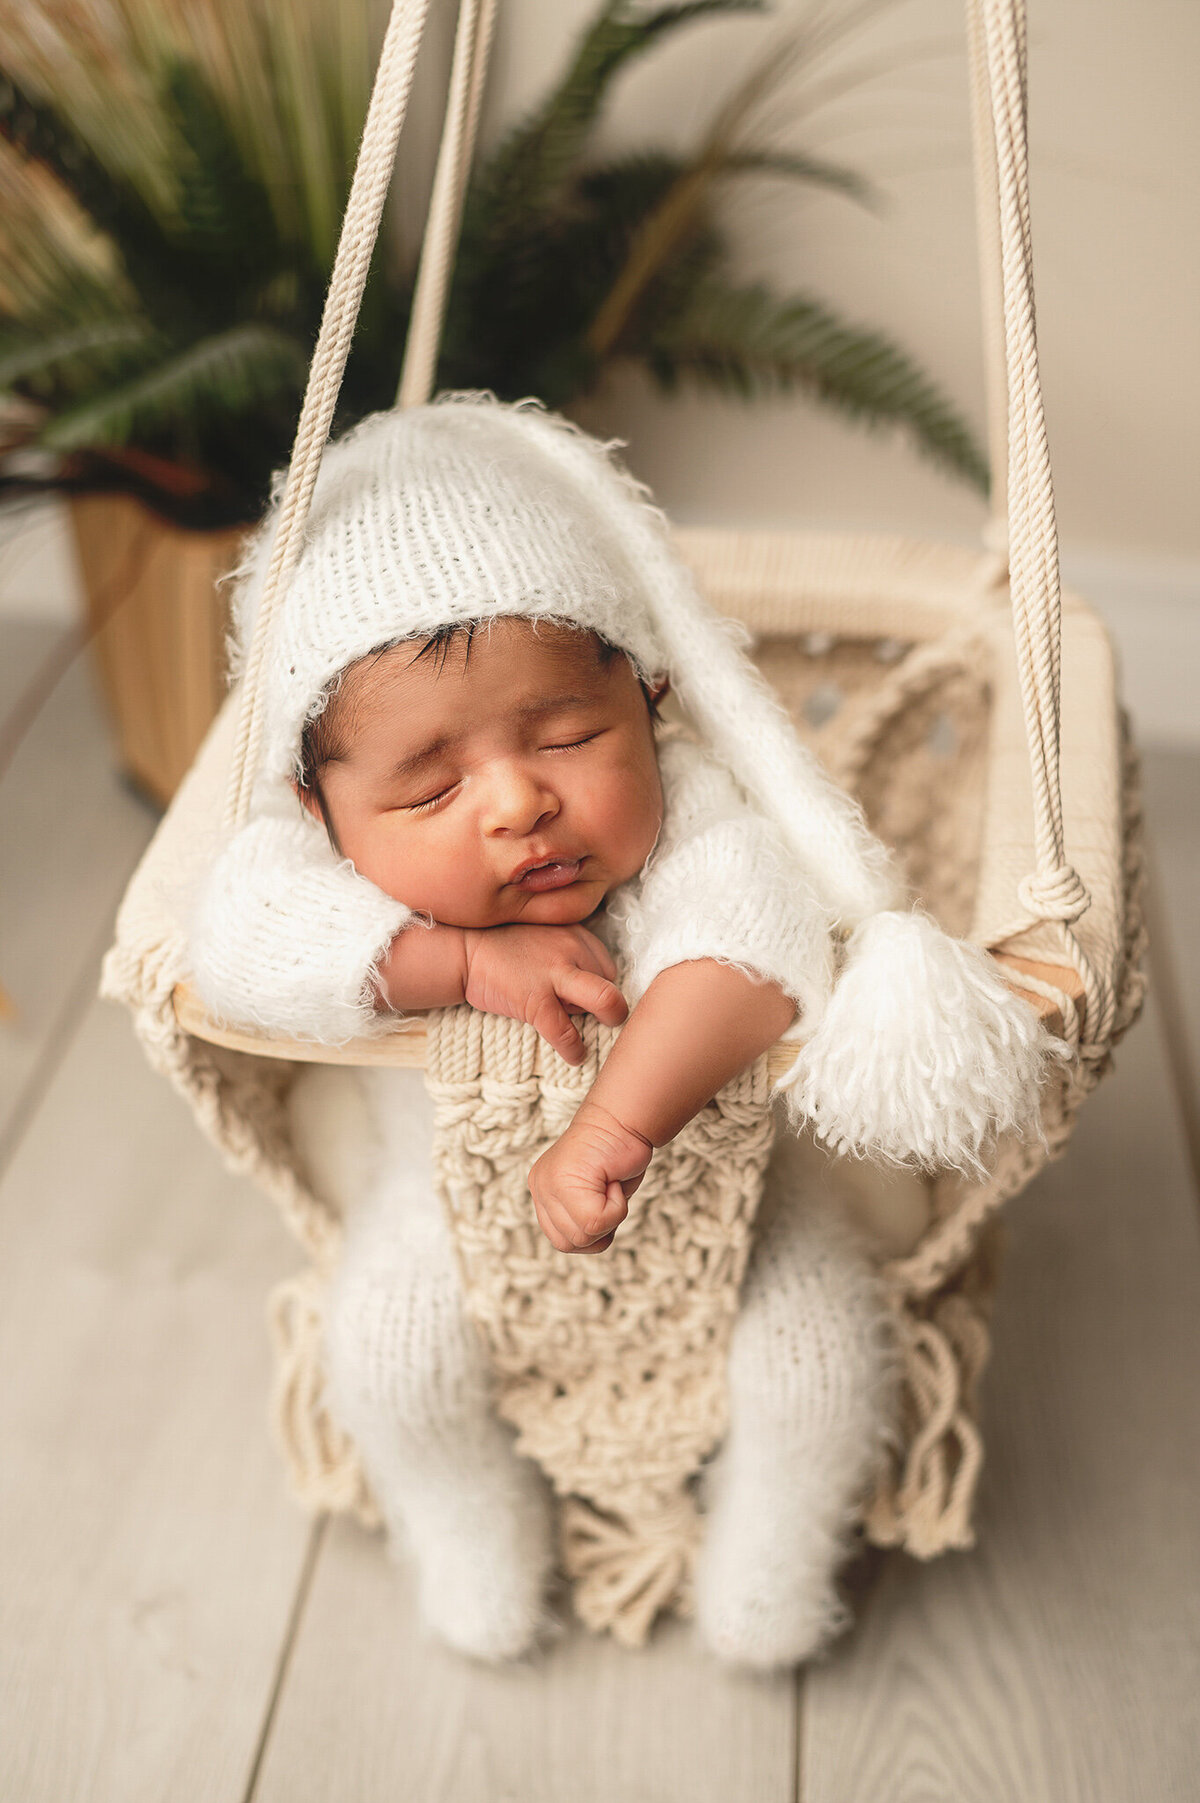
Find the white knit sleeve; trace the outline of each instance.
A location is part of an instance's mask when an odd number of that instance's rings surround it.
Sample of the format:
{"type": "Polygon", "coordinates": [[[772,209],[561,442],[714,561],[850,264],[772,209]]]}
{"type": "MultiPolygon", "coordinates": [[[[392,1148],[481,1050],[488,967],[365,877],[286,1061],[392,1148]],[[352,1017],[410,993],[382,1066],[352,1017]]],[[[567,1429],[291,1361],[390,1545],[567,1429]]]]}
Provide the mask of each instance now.
{"type": "Polygon", "coordinates": [[[660,742],[659,762],[664,792],[664,822],[659,841],[640,878],[610,899],[609,910],[628,961],[627,998],[634,1002],[660,972],[676,964],[706,958],[726,963],[778,984],[790,995],[810,1027],[823,1011],[830,990],[833,952],[830,918],[805,875],[790,856],[776,828],[753,809],[724,768],[693,742],[678,737],[660,742]]]}
{"type": "Polygon", "coordinates": [[[194,985],[212,1014],[226,1023],[331,1045],[386,1031],[396,1017],[375,1011],[372,985],[378,961],[398,931],[415,918],[410,910],[381,891],[334,853],[324,832],[304,818],[254,818],[231,839],[212,864],[197,895],[191,918],[190,951],[194,985]]]}

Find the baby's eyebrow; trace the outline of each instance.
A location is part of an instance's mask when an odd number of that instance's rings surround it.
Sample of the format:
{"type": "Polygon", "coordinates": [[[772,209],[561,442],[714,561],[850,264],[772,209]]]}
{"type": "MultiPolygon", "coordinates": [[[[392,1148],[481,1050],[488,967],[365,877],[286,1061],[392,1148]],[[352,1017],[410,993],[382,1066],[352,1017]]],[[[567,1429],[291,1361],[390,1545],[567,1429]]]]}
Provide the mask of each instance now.
{"type": "Polygon", "coordinates": [[[578,707],[593,705],[597,698],[593,696],[568,694],[547,696],[522,705],[514,710],[519,717],[528,718],[538,717],[578,707]]]}
{"type": "Polygon", "coordinates": [[[457,736],[443,735],[420,749],[398,760],[392,770],[393,777],[401,777],[416,774],[437,761],[454,744],[458,742],[457,736]]]}

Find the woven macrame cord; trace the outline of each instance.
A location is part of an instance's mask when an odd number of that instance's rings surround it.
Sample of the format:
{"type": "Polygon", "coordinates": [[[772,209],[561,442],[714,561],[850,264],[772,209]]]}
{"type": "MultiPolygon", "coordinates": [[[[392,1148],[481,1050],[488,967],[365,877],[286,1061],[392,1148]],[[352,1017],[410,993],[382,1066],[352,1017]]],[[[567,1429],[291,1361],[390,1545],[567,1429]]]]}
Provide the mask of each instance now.
{"type": "MultiPolygon", "coordinates": [[[[1061,722],[1061,596],[1055,504],[1038,364],[1028,189],[1026,32],[1024,0],[981,0],[983,31],[972,29],[971,42],[976,64],[981,46],[986,53],[998,201],[1007,384],[1010,590],[1032,778],[1037,869],[1019,884],[1018,897],[1035,921],[1054,923],[1068,959],[1080,975],[1086,999],[1086,1030],[1092,1045],[1103,1044],[1111,1033],[1115,1007],[1114,991],[1087,956],[1072,926],[1091,904],[1083,881],[1066,857],[1059,761],[1061,722]]],[[[978,96],[984,85],[978,71],[971,86],[978,96]]],[[[984,267],[995,261],[990,249],[981,252],[984,267]]],[[[988,228],[980,215],[981,244],[988,228]]],[[[982,135],[976,130],[977,155],[982,135]]]]}

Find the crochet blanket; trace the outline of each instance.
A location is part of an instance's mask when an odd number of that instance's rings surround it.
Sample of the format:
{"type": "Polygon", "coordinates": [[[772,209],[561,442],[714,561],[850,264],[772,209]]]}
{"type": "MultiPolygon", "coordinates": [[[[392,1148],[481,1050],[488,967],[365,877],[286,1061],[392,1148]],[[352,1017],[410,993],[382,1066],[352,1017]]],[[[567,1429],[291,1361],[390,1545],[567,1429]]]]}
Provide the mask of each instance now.
{"type": "Polygon", "coordinates": [[[586,1027],[587,1060],[571,1068],[523,1024],[459,1008],[433,1017],[427,1082],[436,1105],[435,1169],[457,1245],[468,1311],[483,1333],[498,1379],[497,1408],[518,1430],[518,1449],[539,1462],[562,1497],[562,1557],[582,1620],[633,1645],[642,1641],[657,1611],[686,1598],[698,1525],[689,1482],[725,1432],[727,1351],[774,1129],[765,1057],[724,1088],[653,1161],[613,1249],[602,1261],[556,1253],[531,1217],[526,1176],[534,1159],[566,1129],[617,1035],[593,1022],[586,1027]]]}

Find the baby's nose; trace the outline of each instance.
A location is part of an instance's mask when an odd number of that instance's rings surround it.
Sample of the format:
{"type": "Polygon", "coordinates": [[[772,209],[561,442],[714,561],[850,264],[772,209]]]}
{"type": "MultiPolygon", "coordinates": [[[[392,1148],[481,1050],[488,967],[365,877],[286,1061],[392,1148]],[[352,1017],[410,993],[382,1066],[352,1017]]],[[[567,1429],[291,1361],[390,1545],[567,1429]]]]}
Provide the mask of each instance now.
{"type": "Polygon", "coordinates": [[[528,835],[541,823],[558,812],[558,802],[553,792],[536,779],[532,772],[518,766],[509,766],[497,771],[490,786],[485,814],[485,830],[489,833],[528,835]]]}

